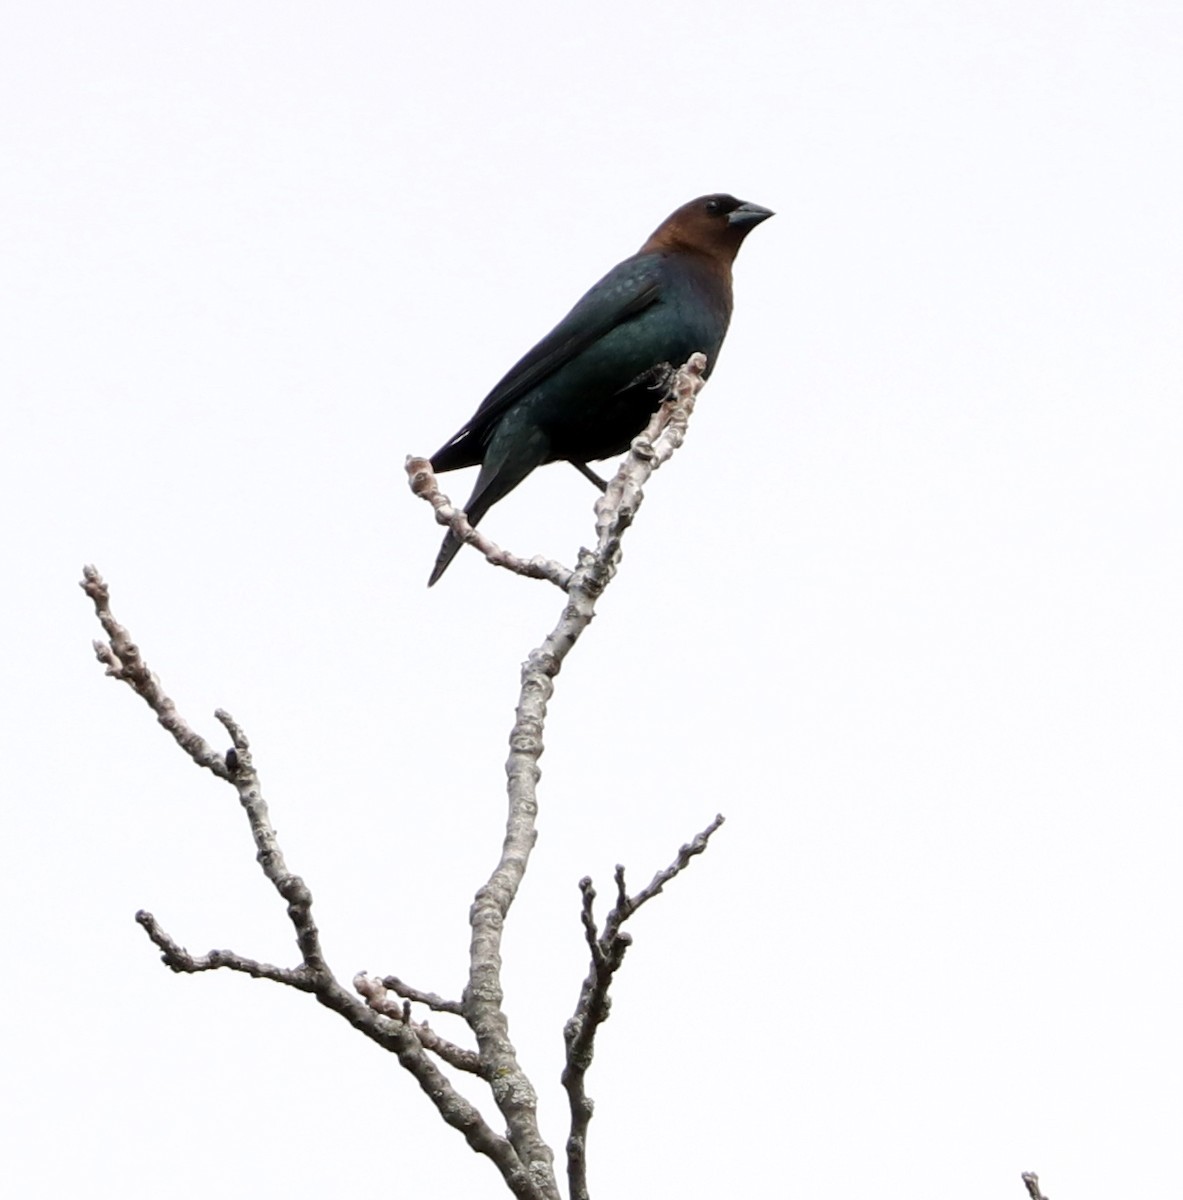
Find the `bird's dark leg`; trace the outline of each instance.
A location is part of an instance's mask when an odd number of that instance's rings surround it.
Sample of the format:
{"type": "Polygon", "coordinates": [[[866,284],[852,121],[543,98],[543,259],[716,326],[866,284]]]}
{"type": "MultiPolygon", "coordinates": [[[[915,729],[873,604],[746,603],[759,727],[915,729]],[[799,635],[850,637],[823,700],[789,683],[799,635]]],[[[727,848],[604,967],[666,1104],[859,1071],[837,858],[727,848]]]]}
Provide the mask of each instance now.
{"type": "Polygon", "coordinates": [[[606,492],[608,484],[607,481],[595,472],[585,463],[574,460],[568,460],[577,471],[590,481],[602,492],[606,492]]]}

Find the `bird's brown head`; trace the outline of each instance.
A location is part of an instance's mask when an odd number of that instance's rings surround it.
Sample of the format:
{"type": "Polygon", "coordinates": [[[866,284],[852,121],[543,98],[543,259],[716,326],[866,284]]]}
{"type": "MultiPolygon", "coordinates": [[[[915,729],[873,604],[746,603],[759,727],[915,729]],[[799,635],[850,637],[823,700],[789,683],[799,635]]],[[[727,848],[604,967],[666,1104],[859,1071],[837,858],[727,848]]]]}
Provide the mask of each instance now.
{"type": "Polygon", "coordinates": [[[703,253],[728,265],[733,261],[746,235],[758,224],[775,214],[771,210],[752,203],[741,201],[726,193],[717,193],[700,197],[685,204],[672,213],[654,232],[642,248],[642,252],[679,250],[703,253]]]}

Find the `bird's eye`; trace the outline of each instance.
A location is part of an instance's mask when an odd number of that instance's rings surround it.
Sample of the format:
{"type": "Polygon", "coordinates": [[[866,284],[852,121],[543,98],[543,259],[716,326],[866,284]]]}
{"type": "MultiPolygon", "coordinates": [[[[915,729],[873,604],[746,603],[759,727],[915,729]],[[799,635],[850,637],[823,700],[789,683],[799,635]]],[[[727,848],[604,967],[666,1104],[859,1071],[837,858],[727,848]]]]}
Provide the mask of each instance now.
{"type": "Polygon", "coordinates": [[[722,209],[722,206],[718,200],[714,198],[707,200],[705,207],[708,213],[714,215],[720,213],[722,209]]]}

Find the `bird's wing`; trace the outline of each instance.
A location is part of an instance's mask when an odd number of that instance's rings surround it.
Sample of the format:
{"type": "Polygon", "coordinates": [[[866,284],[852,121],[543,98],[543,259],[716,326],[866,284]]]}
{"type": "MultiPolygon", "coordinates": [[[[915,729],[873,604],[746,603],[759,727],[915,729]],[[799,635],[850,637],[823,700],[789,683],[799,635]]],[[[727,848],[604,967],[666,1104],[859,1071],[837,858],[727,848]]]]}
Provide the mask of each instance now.
{"type": "Polygon", "coordinates": [[[481,438],[512,404],[611,330],[655,303],[661,295],[660,255],[647,254],[635,256],[620,263],[589,290],[555,328],[514,365],[485,398],[472,418],[431,460],[437,469],[452,469],[447,464],[459,465],[479,461],[479,453],[471,443],[481,438]]]}

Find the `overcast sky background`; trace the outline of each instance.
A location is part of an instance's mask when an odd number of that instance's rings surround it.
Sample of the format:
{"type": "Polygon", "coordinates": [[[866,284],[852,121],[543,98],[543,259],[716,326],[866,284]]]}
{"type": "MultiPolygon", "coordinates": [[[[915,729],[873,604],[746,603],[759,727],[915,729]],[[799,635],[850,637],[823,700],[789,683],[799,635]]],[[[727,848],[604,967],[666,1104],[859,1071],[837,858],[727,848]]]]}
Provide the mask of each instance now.
{"type": "MultiPolygon", "coordinates": [[[[554,1146],[565,1138],[561,1029],[586,968],[575,884],[589,872],[607,894],[616,861],[639,886],[717,812],[729,819],[706,855],[639,918],[592,1074],[591,1183],[595,1197],[868,1196],[1019,1200],[1021,1170],[1037,1170],[1053,1200],[1177,1194],[1183,1186],[1180,932],[1183,366],[1183,7],[1156,3],[514,3],[509,5],[64,3],[9,5],[0,55],[0,223],[6,645],[4,679],[5,1172],[12,1195],[126,1198],[359,1194],[469,1198],[506,1195],[496,1172],[438,1120],[409,1075],[307,996],[231,974],[173,977],[131,918],[143,906],[196,953],[218,946],[289,965],[297,961],[285,913],[260,872],[233,791],[190,765],[130,691],[104,678],[88,646],[98,627],[75,581],[92,560],[111,583],[116,610],[190,722],[222,744],[212,711],[224,705],[246,728],[290,865],[310,882],[329,959],[343,979],[364,968],[456,995],[465,974],[468,901],[497,858],[518,663],[554,623],[559,594],[462,556],[437,589],[424,588],[440,532],[404,484],[403,456],[430,453],[458,428],[504,370],[679,203],[719,189],[776,209],[739,255],[733,329],[682,451],[653,482],[618,579],[560,679],[547,733],[538,845],[506,935],[507,1011],[554,1146]]],[[[592,534],[592,488],[556,466],[533,476],[484,523],[503,546],[570,560],[592,534]]]]}

